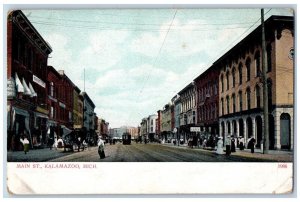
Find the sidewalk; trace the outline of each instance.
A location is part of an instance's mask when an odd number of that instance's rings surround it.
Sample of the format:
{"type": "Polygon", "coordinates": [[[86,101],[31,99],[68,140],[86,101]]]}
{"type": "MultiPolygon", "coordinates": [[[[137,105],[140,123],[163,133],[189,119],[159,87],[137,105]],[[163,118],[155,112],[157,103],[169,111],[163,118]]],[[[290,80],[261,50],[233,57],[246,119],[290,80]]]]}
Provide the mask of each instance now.
{"type": "Polygon", "coordinates": [[[59,149],[55,150],[55,149],[50,150],[49,148],[45,148],[41,149],[37,149],[29,150],[30,151],[26,154],[25,155],[24,151],[7,151],[7,162],[42,162],[50,160],[56,158],[72,154],[72,152],[64,152],[64,150],[63,149],[59,149]]]}
{"type": "MultiPolygon", "coordinates": [[[[263,154],[261,150],[259,149],[255,149],[254,154],[253,152],[252,154],[250,149],[239,150],[239,148],[236,148],[236,152],[232,152],[231,155],[233,156],[251,158],[256,158],[268,161],[287,162],[293,162],[294,157],[293,155],[293,151],[271,150],[269,150],[268,154],[263,154]]],[[[166,143],[161,145],[172,147],[181,148],[192,149],[186,145],[188,144],[179,145],[179,147],[177,144],[175,145],[171,143],[166,143]]],[[[205,148],[199,147],[195,146],[197,147],[193,147],[193,149],[199,150],[211,153],[216,153],[214,149],[209,148],[205,148]]],[[[223,149],[224,153],[223,155],[225,155],[225,146],[223,149]]]]}

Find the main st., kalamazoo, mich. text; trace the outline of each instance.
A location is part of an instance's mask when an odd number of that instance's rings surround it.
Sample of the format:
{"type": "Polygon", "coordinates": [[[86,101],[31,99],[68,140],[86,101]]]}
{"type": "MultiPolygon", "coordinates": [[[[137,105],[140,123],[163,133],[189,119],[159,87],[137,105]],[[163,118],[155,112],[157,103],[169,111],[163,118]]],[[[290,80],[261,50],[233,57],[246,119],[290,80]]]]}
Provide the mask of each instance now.
{"type": "Polygon", "coordinates": [[[74,163],[38,163],[17,163],[16,166],[17,169],[35,168],[53,169],[82,169],[80,168],[86,169],[86,168],[90,169],[97,168],[97,165],[92,163],[93,164],[89,163],[88,164],[86,163],[82,164],[74,163]]]}

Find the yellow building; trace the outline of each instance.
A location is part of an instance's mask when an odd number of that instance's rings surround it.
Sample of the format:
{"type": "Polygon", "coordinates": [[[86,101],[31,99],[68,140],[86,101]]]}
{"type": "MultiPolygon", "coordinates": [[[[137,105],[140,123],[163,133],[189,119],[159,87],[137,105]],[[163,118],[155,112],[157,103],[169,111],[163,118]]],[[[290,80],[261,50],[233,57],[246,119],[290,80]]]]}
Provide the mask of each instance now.
{"type": "Polygon", "coordinates": [[[80,94],[80,90],[77,86],[74,88],[73,105],[73,119],[74,129],[81,129],[83,126],[83,98],[80,94]]]}
{"type": "MultiPolygon", "coordinates": [[[[224,138],[230,135],[244,137],[245,141],[252,136],[256,138],[257,146],[259,148],[264,136],[263,96],[262,71],[261,25],[214,63],[213,66],[217,66],[220,70],[219,81],[219,126],[220,134],[224,138]]],[[[279,16],[272,16],[265,22],[267,61],[267,72],[269,120],[269,133],[270,149],[293,149],[293,118],[294,72],[294,62],[293,58],[294,44],[294,21],[293,17],[279,16]]]]}

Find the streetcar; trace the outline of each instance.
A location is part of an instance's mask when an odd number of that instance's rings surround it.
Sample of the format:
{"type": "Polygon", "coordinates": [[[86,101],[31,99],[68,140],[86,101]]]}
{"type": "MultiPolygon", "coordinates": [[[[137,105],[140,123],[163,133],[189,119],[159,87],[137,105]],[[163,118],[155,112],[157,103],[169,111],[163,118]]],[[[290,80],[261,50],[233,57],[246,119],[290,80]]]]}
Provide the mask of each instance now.
{"type": "Polygon", "coordinates": [[[131,135],[126,133],[125,132],[122,136],[122,139],[123,145],[130,145],[131,143],[131,135]]]}

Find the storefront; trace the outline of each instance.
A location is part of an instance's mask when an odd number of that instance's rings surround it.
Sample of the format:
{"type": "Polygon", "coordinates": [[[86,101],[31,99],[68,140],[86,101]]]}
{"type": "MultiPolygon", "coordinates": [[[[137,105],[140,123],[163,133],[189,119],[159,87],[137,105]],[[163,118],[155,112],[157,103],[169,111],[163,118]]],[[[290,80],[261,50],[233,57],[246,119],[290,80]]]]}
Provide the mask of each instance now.
{"type": "Polygon", "coordinates": [[[48,116],[39,112],[34,112],[34,118],[35,122],[34,127],[33,141],[33,145],[36,147],[46,146],[48,138],[47,137],[47,131],[48,127],[47,126],[48,116]]]}
{"type": "Polygon", "coordinates": [[[29,139],[31,147],[32,147],[32,137],[30,127],[30,113],[26,110],[13,106],[10,113],[11,114],[9,127],[8,140],[8,144],[10,145],[10,149],[14,151],[15,150],[22,150],[22,145],[20,141],[20,138],[24,138],[25,136],[29,139]]]}

